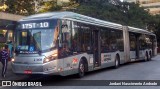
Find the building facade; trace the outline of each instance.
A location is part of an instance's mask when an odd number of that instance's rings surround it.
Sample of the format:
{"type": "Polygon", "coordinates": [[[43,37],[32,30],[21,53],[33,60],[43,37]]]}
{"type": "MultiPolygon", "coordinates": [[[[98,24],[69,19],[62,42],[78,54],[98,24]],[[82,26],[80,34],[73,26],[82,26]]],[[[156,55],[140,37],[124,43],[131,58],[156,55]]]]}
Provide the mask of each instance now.
{"type": "Polygon", "coordinates": [[[133,3],[131,2],[135,3],[139,3],[140,5],[141,6],[145,8],[145,10],[149,10],[150,13],[154,15],[156,14],[160,14],[160,0],[123,0],[123,2],[128,2],[133,3]]]}
{"type": "Polygon", "coordinates": [[[12,14],[1,12],[0,13],[0,49],[1,49],[5,46],[3,45],[9,41],[15,42],[14,41],[14,30],[15,30],[14,26],[19,19],[20,21],[20,19],[25,17],[23,16],[12,14]]]}

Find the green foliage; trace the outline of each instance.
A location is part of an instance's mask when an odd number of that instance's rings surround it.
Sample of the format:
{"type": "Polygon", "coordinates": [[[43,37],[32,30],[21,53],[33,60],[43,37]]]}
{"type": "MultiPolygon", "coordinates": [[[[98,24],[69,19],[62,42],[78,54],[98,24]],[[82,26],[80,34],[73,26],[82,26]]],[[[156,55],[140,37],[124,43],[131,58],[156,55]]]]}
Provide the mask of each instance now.
{"type": "Polygon", "coordinates": [[[39,12],[40,13],[53,11],[58,11],[62,9],[62,6],[57,4],[58,3],[57,0],[53,0],[49,1],[44,1],[46,2],[42,1],[41,4],[42,7],[39,12]]]}
{"type": "MultiPolygon", "coordinates": [[[[63,3],[60,5],[56,4],[58,0],[52,0],[46,1],[36,0],[39,3],[40,10],[38,13],[64,10],[71,11],[85,15],[100,19],[112,22],[118,23],[123,25],[132,26],[134,27],[146,29],[146,28],[150,31],[156,32],[159,43],[160,41],[160,15],[156,15],[154,16],[149,14],[149,12],[142,7],[139,6],[139,4],[131,3],[126,3],[128,2],[123,3],[117,2],[119,3],[118,5],[110,4],[111,0],[70,0],[70,2],[68,3],[63,3]]],[[[6,10],[6,12],[23,15],[30,15],[36,13],[35,10],[35,5],[34,0],[5,0],[5,4],[9,7],[6,10]]],[[[113,0],[116,1],[118,0],[113,0]]]]}
{"type": "MultiPolygon", "coordinates": [[[[110,0],[91,0],[87,2],[81,1],[79,6],[77,6],[77,8],[73,10],[71,9],[68,11],[72,11],[89,16],[104,20],[117,23],[124,25],[131,26],[139,28],[146,29],[146,28],[150,31],[155,33],[157,36],[157,40],[159,43],[160,45],[160,15],[150,15],[148,10],[144,10],[144,8],[139,6],[139,4],[131,3],[126,3],[128,2],[123,3],[119,3],[119,5],[114,5],[109,3],[110,0]]],[[[72,0],[72,2],[75,1],[75,2],[78,0],[72,0]]]]}
{"type": "Polygon", "coordinates": [[[34,0],[6,0],[5,3],[8,7],[5,11],[6,12],[15,14],[24,15],[30,15],[35,13],[35,7],[34,0]]]}
{"type": "Polygon", "coordinates": [[[114,5],[109,3],[109,0],[91,0],[87,2],[84,2],[80,3],[80,4],[74,12],[80,13],[85,15],[93,17],[104,20],[113,22],[121,24],[126,25],[142,28],[146,28],[147,24],[150,20],[149,18],[152,16],[147,12],[149,11],[145,11],[144,8],[140,7],[139,8],[139,4],[129,3],[121,3],[118,5],[114,5]]]}
{"type": "Polygon", "coordinates": [[[69,0],[69,2],[61,2],[61,4],[57,4],[59,3],[58,0],[53,0],[49,1],[42,1],[40,5],[42,6],[40,7],[42,7],[38,13],[48,12],[55,11],[60,11],[73,10],[77,8],[78,5],[79,7],[79,3],[76,2],[76,0],[69,0]]]}

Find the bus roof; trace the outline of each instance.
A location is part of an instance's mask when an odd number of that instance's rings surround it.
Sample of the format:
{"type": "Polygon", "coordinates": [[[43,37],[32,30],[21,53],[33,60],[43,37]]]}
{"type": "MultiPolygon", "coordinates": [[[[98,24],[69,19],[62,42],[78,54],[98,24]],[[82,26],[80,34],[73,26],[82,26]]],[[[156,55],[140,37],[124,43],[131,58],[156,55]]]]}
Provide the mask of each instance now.
{"type": "Polygon", "coordinates": [[[156,35],[154,34],[153,33],[146,30],[133,27],[128,26],[128,31],[138,33],[146,34],[151,35],[156,35]]]}
{"type": "Polygon", "coordinates": [[[118,24],[102,20],[101,20],[87,16],[79,14],[72,12],[67,11],[64,11],[60,12],[51,12],[39,14],[32,15],[22,19],[19,21],[27,21],[32,20],[47,19],[55,19],[53,18],[58,19],[66,19],[75,21],[84,23],[94,25],[106,27],[117,29],[122,29],[122,25],[120,24],[118,24]]]}
{"type": "MultiPolygon", "coordinates": [[[[75,21],[84,23],[94,25],[105,27],[113,28],[114,29],[118,29],[122,30],[122,27],[124,27],[120,24],[118,24],[102,20],[101,20],[87,16],[72,12],[66,11],[62,11],[60,12],[50,12],[38,14],[32,15],[22,19],[19,21],[28,21],[33,20],[48,19],[65,19],[75,21]]],[[[128,30],[131,32],[140,33],[152,35],[154,35],[154,34],[146,30],[141,29],[128,26],[128,30]]]]}

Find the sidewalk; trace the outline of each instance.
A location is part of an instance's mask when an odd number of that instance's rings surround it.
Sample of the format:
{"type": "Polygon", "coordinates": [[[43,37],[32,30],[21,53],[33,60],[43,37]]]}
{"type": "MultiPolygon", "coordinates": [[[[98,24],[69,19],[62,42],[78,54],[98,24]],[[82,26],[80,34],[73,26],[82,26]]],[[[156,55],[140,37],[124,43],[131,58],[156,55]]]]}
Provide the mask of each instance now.
{"type": "Polygon", "coordinates": [[[6,77],[4,79],[1,75],[2,71],[2,63],[0,61],[0,80],[17,80],[22,79],[26,77],[26,75],[17,75],[12,72],[11,63],[12,62],[8,62],[8,66],[6,74],[6,77]]]}

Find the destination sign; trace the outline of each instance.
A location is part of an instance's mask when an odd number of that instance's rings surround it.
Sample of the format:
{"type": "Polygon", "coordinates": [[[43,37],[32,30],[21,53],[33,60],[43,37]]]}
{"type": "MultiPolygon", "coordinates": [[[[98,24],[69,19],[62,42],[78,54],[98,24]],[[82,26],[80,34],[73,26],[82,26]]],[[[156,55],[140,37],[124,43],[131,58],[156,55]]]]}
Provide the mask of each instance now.
{"type": "Polygon", "coordinates": [[[48,28],[49,26],[49,22],[42,22],[38,23],[27,23],[21,24],[22,26],[21,25],[22,29],[27,29],[40,28],[48,28]]]}
{"type": "Polygon", "coordinates": [[[41,29],[45,28],[49,28],[53,27],[54,24],[57,24],[57,20],[53,19],[49,19],[51,20],[35,20],[27,21],[23,21],[19,22],[18,29],[40,29],[43,28],[41,29]]]}

